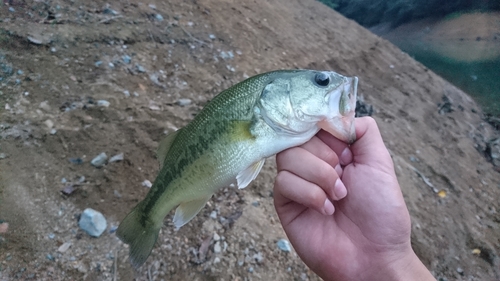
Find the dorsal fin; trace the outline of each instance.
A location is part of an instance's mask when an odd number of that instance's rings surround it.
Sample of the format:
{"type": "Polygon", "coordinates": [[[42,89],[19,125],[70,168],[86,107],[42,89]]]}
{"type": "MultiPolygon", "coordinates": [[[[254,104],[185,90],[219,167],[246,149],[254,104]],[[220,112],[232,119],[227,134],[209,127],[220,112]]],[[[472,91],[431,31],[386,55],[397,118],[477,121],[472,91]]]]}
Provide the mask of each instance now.
{"type": "Polygon", "coordinates": [[[169,134],[160,142],[159,147],[157,153],[157,157],[159,161],[160,165],[160,168],[163,167],[164,161],[169,150],[178,133],[181,130],[176,131],[169,134]]]}

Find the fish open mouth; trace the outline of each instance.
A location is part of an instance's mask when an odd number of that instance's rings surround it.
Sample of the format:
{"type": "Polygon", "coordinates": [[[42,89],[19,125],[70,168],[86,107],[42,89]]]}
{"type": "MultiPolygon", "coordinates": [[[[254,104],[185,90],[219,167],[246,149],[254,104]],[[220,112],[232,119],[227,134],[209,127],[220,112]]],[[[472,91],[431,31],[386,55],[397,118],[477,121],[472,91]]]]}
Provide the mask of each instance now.
{"type": "Polygon", "coordinates": [[[331,118],[327,118],[319,122],[318,126],[322,129],[328,132],[337,138],[347,143],[352,143],[356,140],[355,126],[354,124],[356,103],[358,78],[356,77],[346,77],[343,84],[337,89],[335,91],[341,90],[340,97],[331,94],[329,101],[329,107],[333,109],[338,109],[338,114],[331,118]]]}

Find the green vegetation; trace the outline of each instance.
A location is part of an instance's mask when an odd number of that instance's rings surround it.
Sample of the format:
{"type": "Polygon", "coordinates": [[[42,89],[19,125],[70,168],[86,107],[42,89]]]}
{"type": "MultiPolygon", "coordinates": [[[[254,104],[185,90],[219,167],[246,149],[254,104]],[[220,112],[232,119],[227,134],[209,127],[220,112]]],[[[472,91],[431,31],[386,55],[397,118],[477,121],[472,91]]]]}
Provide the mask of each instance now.
{"type": "Polygon", "coordinates": [[[487,10],[500,10],[500,0],[480,0],[476,1],[466,0],[444,1],[440,0],[319,0],[319,1],[336,10],[345,16],[354,20],[366,27],[370,27],[382,23],[389,23],[394,27],[409,21],[432,17],[442,17],[451,14],[474,10],[484,11],[487,10]]]}

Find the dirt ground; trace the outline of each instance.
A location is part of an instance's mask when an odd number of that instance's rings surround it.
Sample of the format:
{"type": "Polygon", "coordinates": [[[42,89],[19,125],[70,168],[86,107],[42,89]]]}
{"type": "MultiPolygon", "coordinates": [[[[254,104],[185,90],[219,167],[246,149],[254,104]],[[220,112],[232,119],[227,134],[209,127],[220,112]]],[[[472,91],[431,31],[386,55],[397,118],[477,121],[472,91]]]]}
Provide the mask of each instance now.
{"type": "Polygon", "coordinates": [[[483,120],[481,110],[468,96],[387,42],[315,1],[282,0],[264,1],[163,1],[151,0],[146,3],[130,0],[108,2],[75,0],[33,1],[9,0],[0,9],[0,216],[9,226],[7,232],[0,234],[0,280],[320,280],[301,261],[293,250],[288,253],[280,250],[275,243],[285,236],[273,207],[272,188],[275,171],[274,160],[270,159],[257,179],[243,191],[230,188],[219,191],[189,224],[175,231],[169,215],[161,232],[158,243],[146,264],[136,271],[128,264],[128,250],[113,233],[120,220],[149,190],[141,184],[146,180],[153,181],[158,170],[155,154],[158,143],[165,135],[187,124],[214,95],[233,84],[257,73],[276,69],[305,68],[334,70],[345,75],[356,75],[360,78],[359,95],[371,105],[393,159],[412,218],[414,250],[439,280],[500,280],[500,172],[483,155],[489,141],[499,134],[483,120]],[[100,238],[92,238],[78,228],[78,216],[88,207],[103,212],[109,227],[100,238]],[[110,156],[124,152],[124,160],[107,164],[101,168],[94,168],[89,161],[102,152],[110,156]],[[61,190],[69,185],[75,189],[70,195],[61,194],[61,190]]]}

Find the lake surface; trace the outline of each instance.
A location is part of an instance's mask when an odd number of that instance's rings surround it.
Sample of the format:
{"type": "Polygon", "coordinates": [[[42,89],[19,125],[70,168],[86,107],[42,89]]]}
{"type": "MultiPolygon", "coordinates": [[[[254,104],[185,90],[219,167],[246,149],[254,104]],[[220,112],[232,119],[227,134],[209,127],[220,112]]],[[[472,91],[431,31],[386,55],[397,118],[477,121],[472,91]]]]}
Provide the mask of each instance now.
{"type": "Polygon", "coordinates": [[[442,56],[437,53],[431,51],[423,45],[408,45],[404,46],[401,44],[400,48],[430,69],[447,80],[463,90],[476,100],[485,112],[493,115],[500,116],[500,57],[492,60],[476,61],[460,61],[447,57],[442,56]]]}
{"type": "Polygon", "coordinates": [[[462,14],[456,17],[440,19],[426,19],[406,24],[393,29],[387,28],[387,24],[372,28],[372,31],[388,40],[433,71],[461,89],[475,99],[485,112],[500,117],[500,12],[482,13],[474,13],[462,14]]]}

